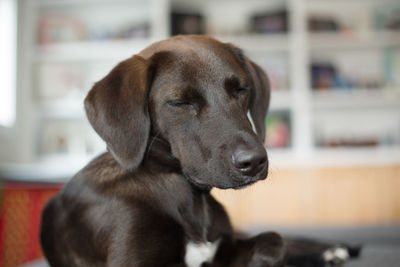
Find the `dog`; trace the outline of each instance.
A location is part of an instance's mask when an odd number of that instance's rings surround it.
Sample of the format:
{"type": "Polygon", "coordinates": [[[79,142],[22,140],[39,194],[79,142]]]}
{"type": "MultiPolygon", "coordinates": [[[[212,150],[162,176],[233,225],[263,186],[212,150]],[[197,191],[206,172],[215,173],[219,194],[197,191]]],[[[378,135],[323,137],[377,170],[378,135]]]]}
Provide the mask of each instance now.
{"type": "MultiPolygon", "coordinates": [[[[259,66],[247,58],[240,49],[229,43],[223,43],[209,37],[190,35],[175,37],[152,44],[138,54],[120,63],[105,77],[94,85],[85,99],[85,109],[89,122],[107,145],[108,152],[97,157],[79,172],[45,207],[42,218],[41,243],[48,262],[52,267],[105,266],[113,267],[132,266],[146,267],[155,266],[195,267],[204,266],[282,266],[291,261],[290,249],[297,246],[281,237],[278,233],[266,232],[253,237],[241,237],[234,233],[227,214],[222,206],[209,194],[212,188],[243,188],[266,178],[268,174],[268,156],[263,144],[265,136],[264,122],[270,100],[270,87],[267,75],[259,66]]],[[[298,260],[301,253],[296,252],[292,259],[298,260]]]]}

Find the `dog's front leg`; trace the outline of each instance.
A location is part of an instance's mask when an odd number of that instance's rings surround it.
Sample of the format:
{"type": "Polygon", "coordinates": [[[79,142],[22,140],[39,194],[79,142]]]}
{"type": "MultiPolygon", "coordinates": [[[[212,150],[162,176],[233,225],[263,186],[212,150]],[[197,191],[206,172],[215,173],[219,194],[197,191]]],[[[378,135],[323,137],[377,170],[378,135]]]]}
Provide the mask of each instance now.
{"type": "Polygon", "coordinates": [[[277,267],[284,266],[286,261],[286,255],[287,253],[285,243],[282,237],[278,234],[274,232],[266,232],[258,235],[249,239],[241,240],[239,239],[237,242],[237,256],[235,260],[232,265],[232,267],[240,266],[257,267],[277,267]]]}
{"type": "Polygon", "coordinates": [[[284,240],[279,234],[272,232],[265,232],[251,238],[238,238],[231,242],[222,243],[218,255],[217,253],[216,262],[211,266],[220,266],[241,267],[245,266],[250,267],[278,267],[285,266],[287,252],[284,240]]]}

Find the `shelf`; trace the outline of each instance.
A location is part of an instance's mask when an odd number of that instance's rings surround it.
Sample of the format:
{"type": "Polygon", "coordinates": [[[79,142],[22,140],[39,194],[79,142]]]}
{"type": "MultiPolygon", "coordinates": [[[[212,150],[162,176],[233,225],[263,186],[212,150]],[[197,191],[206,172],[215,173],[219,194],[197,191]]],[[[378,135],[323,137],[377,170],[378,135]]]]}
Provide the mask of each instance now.
{"type": "Polygon", "coordinates": [[[400,146],[385,147],[371,147],[349,148],[319,148],[315,149],[314,156],[319,162],[317,163],[324,165],[329,165],[329,164],[334,166],[339,165],[349,166],[364,165],[381,165],[400,164],[400,146]]]}
{"type": "Polygon", "coordinates": [[[270,163],[270,169],[289,168],[321,168],[347,166],[370,166],[400,164],[400,146],[394,146],[392,147],[373,147],[351,148],[314,148],[312,152],[308,155],[299,154],[294,151],[288,150],[276,150],[272,149],[268,150],[268,156],[270,163]]]}
{"type": "MultiPolygon", "coordinates": [[[[307,16],[313,11],[329,2],[327,10],[340,12],[344,8],[357,7],[349,2],[365,5],[365,1],[380,5],[384,2],[397,0],[354,0],[348,1],[292,0],[282,4],[288,8],[290,29],[289,33],[264,34],[220,35],[212,36],[224,42],[231,42],[244,50],[248,56],[265,69],[274,67],[273,60],[284,62],[276,68],[282,67],[289,81],[281,86],[292,85],[290,89],[273,91],[270,106],[270,111],[290,113],[292,147],[288,149],[268,149],[271,167],[319,167],[340,165],[384,163],[400,163],[400,148],[349,148],[327,149],[314,147],[314,123],[318,120],[345,121],[343,125],[352,124],[353,117],[361,117],[372,124],[374,129],[381,123],[389,129],[398,141],[398,126],[400,110],[400,87],[372,90],[362,89],[318,91],[312,91],[309,87],[309,68],[314,56],[318,59],[318,53],[332,57],[341,54],[362,52],[385,52],[382,56],[386,58],[392,55],[391,50],[386,53],[385,48],[395,49],[395,56],[400,48],[400,32],[383,31],[379,32],[308,32],[307,16]],[[366,111],[377,115],[372,117],[366,111]]],[[[39,126],[58,120],[66,124],[86,120],[83,103],[84,95],[75,96],[66,101],[54,101],[46,103],[38,103],[34,93],[48,92],[35,87],[42,85],[39,75],[41,66],[52,68],[60,63],[62,69],[74,68],[82,65],[82,83],[79,88],[89,89],[95,80],[101,77],[116,63],[137,53],[158,39],[164,39],[168,34],[171,1],[121,0],[89,0],[84,2],[77,0],[37,0],[26,2],[22,0],[19,4],[21,11],[19,33],[20,38],[19,91],[22,101],[18,107],[18,112],[23,120],[20,124],[35,125],[24,134],[24,141],[18,134],[9,146],[10,159],[18,158],[20,151],[27,151],[25,161],[33,161],[39,156],[35,150],[39,126]],[[81,5],[85,7],[106,10],[105,14],[109,14],[108,5],[119,8],[121,12],[111,12],[110,17],[122,18],[120,13],[144,10],[149,13],[146,20],[150,25],[150,38],[142,38],[123,40],[83,41],[51,44],[41,46],[37,45],[37,29],[40,15],[48,11],[62,11],[79,14],[85,20],[94,14],[86,14],[81,5]],[[32,117],[37,120],[32,122],[27,121],[32,117]],[[25,144],[32,145],[25,149],[25,144]],[[140,10],[135,7],[138,2],[140,10]]],[[[20,171],[37,178],[71,176],[89,160],[78,155],[61,159],[48,159],[26,165],[14,165],[0,166],[0,176],[5,170],[20,171]],[[58,171],[55,166],[61,167],[58,171]]],[[[238,4],[238,9],[231,14],[237,23],[250,23],[236,19],[235,12],[240,15],[242,6],[238,4]]],[[[208,15],[216,1],[207,0],[210,9],[204,9],[204,16],[208,15]]],[[[269,10],[262,0],[257,0],[256,6],[263,6],[263,10],[269,10]]],[[[216,17],[215,23],[224,23],[225,19],[216,17]]],[[[253,4],[249,3],[254,11],[259,11],[253,4]]],[[[249,25],[241,25],[240,29],[247,29],[249,25]]],[[[225,4],[217,4],[222,6],[221,10],[225,12],[225,4]]],[[[395,77],[397,71],[389,74],[395,77]]],[[[392,65],[397,68],[393,58],[392,65]]],[[[85,128],[89,125],[81,123],[85,128]]],[[[379,68],[387,67],[382,64],[379,68]]]]}
{"type": "Polygon", "coordinates": [[[389,88],[387,89],[357,89],[332,89],[324,91],[313,91],[312,100],[313,108],[320,109],[356,108],[400,108],[400,89],[389,88]]]}
{"type": "Polygon", "coordinates": [[[122,60],[140,52],[142,50],[149,45],[154,42],[154,40],[145,38],[146,39],[119,40],[97,41],[89,41],[77,42],[61,43],[48,45],[38,46],[35,55],[33,55],[33,60],[41,62],[54,61],[77,61],[100,60],[122,60]]]}
{"type": "Polygon", "coordinates": [[[38,114],[41,118],[50,119],[83,119],[87,116],[85,114],[83,100],[65,100],[61,101],[56,101],[45,103],[38,103],[38,114]]]}
{"type": "MultiPolygon", "coordinates": [[[[32,1],[34,5],[41,7],[47,7],[51,8],[58,7],[62,7],[74,5],[90,5],[109,4],[132,4],[132,0],[111,0],[113,1],[107,0],[87,0],[83,1],[79,0],[67,0],[69,1],[61,0],[42,0],[38,1],[32,1]]],[[[142,3],[146,3],[146,0],[136,0],[133,2],[142,3]]]]}
{"type": "MultiPolygon", "coordinates": [[[[123,40],[88,41],[57,43],[46,45],[42,45],[37,47],[35,55],[33,55],[33,60],[41,62],[42,61],[80,61],[102,59],[123,59],[138,53],[145,48],[157,40],[156,39],[146,38],[140,39],[123,40]]],[[[269,35],[254,35],[232,36],[212,36],[223,42],[230,42],[243,49],[249,51],[259,51],[270,52],[285,51],[289,49],[289,43],[290,39],[288,34],[273,34],[269,35]]]]}
{"type": "Polygon", "coordinates": [[[286,33],[280,34],[255,34],[232,36],[219,36],[217,35],[213,37],[223,42],[227,42],[232,43],[238,47],[245,50],[250,51],[259,51],[272,52],[287,51],[290,46],[290,34],[286,33]]]}
{"type": "Polygon", "coordinates": [[[0,164],[0,178],[2,179],[14,181],[37,182],[52,182],[50,183],[66,182],[70,179],[82,168],[97,155],[73,155],[69,156],[54,156],[42,159],[34,163],[22,164],[15,163],[11,164],[0,164]]]}
{"type": "MultiPolygon", "coordinates": [[[[85,41],[79,42],[54,43],[54,44],[38,46],[36,52],[33,56],[33,60],[41,62],[54,61],[79,61],[94,60],[115,59],[122,60],[136,54],[157,40],[149,38],[138,39],[126,40],[85,41]]],[[[288,34],[273,34],[269,35],[254,35],[232,36],[213,36],[221,41],[232,43],[241,48],[248,51],[262,51],[269,52],[286,51],[289,47],[289,39],[288,34]]]]}
{"type": "Polygon", "coordinates": [[[270,104],[269,108],[272,110],[290,109],[291,108],[292,98],[292,94],[291,90],[275,90],[277,91],[272,91],[271,96],[270,104]]]}
{"type": "Polygon", "coordinates": [[[400,48],[400,32],[392,31],[382,31],[380,32],[348,32],[340,33],[320,32],[322,33],[315,32],[311,32],[308,34],[309,38],[309,43],[310,49],[352,49],[373,48],[396,47],[400,48]]]}

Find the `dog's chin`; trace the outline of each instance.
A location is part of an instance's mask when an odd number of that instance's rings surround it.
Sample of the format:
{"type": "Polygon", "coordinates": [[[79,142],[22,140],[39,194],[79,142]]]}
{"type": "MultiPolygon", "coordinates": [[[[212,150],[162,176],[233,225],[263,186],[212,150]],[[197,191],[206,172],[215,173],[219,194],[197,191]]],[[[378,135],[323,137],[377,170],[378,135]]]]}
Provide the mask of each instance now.
{"type": "Polygon", "coordinates": [[[191,184],[198,189],[205,191],[209,191],[213,188],[224,189],[241,189],[246,188],[252,185],[258,181],[266,179],[268,174],[268,168],[259,173],[257,176],[253,177],[248,176],[242,177],[228,178],[225,180],[221,179],[220,181],[214,182],[205,182],[197,178],[191,176],[187,174],[184,174],[185,177],[189,182],[191,184]]]}
{"type": "Polygon", "coordinates": [[[229,188],[236,189],[243,189],[248,187],[259,181],[264,180],[267,178],[268,174],[268,167],[267,167],[258,174],[257,176],[253,177],[244,177],[239,180],[241,181],[232,186],[229,188]]]}
{"type": "Polygon", "coordinates": [[[238,190],[239,189],[243,189],[248,187],[252,185],[258,181],[250,181],[245,183],[244,183],[237,186],[232,187],[232,189],[238,190]]]}
{"type": "Polygon", "coordinates": [[[185,174],[183,175],[190,184],[196,188],[202,191],[210,191],[213,187],[214,186],[206,183],[204,183],[202,182],[197,179],[192,178],[190,175],[185,174]]]}
{"type": "Polygon", "coordinates": [[[220,189],[233,189],[237,190],[242,189],[249,187],[257,182],[266,178],[266,176],[262,178],[254,178],[254,177],[242,180],[239,182],[234,182],[230,184],[225,184],[217,186],[214,186],[220,189]]]}

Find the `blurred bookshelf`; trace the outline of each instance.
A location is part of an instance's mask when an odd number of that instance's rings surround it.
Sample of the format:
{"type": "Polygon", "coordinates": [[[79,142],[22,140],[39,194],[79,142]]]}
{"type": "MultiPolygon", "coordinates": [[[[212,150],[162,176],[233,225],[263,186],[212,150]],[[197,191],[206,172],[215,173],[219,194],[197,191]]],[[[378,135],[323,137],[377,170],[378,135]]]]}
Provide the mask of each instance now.
{"type": "Polygon", "coordinates": [[[350,90],[335,89],[313,92],[312,99],[313,108],[318,109],[338,109],[347,108],[351,109],[366,108],[380,108],[384,109],[391,108],[398,109],[400,104],[400,90],[393,88],[367,89],[363,88],[354,88],[350,90]]]}
{"type": "Polygon", "coordinates": [[[314,50],[325,49],[353,49],[374,48],[397,47],[400,42],[400,32],[393,30],[387,30],[373,31],[369,31],[345,33],[317,32],[310,32],[309,35],[310,44],[310,49],[314,50]]]}
{"type": "Polygon", "coordinates": [[[135,54],[153,42],[175,34],[206,34],[234,44],[243,49],[248,56],[267,71],[272,85],[272,98],[267,121],[267,145],[271,166],[283,167],[300,166],[318,166],[356,164],[400,164],[400,4],[393,0],[274,0],[270,1],[256,0],[244,1],[144,0],[32,0],[19,2],[19,91],[23,99],[17,108],[24,118],[23,147],[19,148],[24,155],[24,163],[38,162],[42,165],[74,161],[70,169],[71,175],[91,157],[105,150],[105,146],[87,123],[83,109],[83,99],[93,83],[100,79],[118,62],[135,54]]]}
{"type": "Polygon", "coordinates": [[[392,164],[400,160],[400,82],[399,78],[400,70],[400,3],[396,1],[375,1],[371,0],[363,1],[334,1],[336,2],[310,0],[307,4],[309,57],[312,119],[314,155],[319,158],[329,158],[333,161],[347,161],[365,165],[372,164],[392,164]]]}

